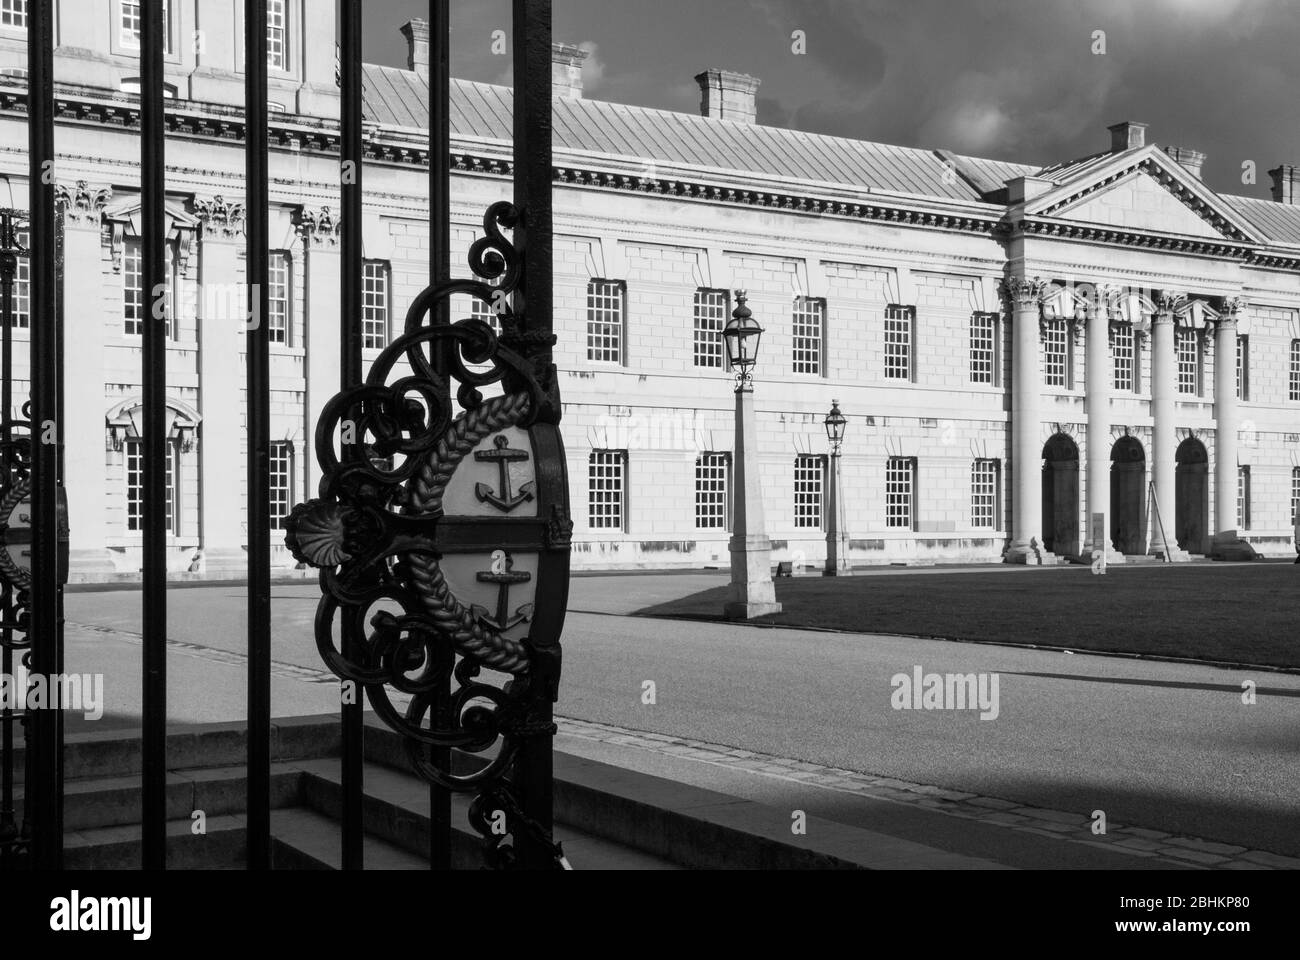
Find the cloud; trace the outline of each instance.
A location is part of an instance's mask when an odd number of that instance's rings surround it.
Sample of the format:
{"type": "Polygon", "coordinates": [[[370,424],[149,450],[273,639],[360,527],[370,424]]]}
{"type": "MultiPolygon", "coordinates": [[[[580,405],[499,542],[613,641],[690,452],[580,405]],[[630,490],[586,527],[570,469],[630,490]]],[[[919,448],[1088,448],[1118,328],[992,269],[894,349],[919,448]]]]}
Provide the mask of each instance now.
{"type": "Polygon", "coordinates": [[[599,55],[599,44],[591,41],[585,41],[577,45],[581,49],[588,52],[588,57],[582,68],[582,77],[584,94],[588,94],[599,89],[604,80],[606,67],[599,55]]]}

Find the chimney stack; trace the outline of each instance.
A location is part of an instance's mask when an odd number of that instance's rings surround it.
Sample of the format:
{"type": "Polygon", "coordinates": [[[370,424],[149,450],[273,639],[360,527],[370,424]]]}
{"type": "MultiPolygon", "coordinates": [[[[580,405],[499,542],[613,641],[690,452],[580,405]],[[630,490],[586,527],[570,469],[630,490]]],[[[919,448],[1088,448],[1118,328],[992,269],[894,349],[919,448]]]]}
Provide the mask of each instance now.
{"type": "Polygon", "coordinates": [[[553,97],[576,99],[582,99],[583,95],[582,68],[590,53],[574,45],[558,42],[552,42],[552,89],[553,97]]]}
{"type": "Polygon", "coordinates": [[[1289,205],[1300,205],[1300,168],[1292,164],[1283,164],[1268,172],[1273,179],[1272,194],[1272,199],[1277,202],[1289,205]]]}
{"type": "Polygon", "coordinates": [[[423,19],[416,18],[409,21],[400,28],[402,34],[408,42],[408,58],[407,69],[418,73],[427,79],[430,71],[430,31],[428,22],[423,19]]]}
{"type": "Polygon", "coordinates": [[[1201,179],[1203,165],[1206,158],[1206,153],[1189,148],[1170,145],[1163,148],[1168,155],[1197,179],[1201,179]]]}
{"type": "Polygon", "coordinates": [[[752,124],[756,122],[756,93],[762,81],[749,75],[717,69],[710,69],[694,77],[702,91],[701,114],[708,117],[752,124]]]}
{"type": "Polygon", "coordinates": [[[1148,124],[1131,121],[1124,121],[1107,127],[1111,134],[1111,152],[1115,153],[1138,148],[1145,146],[1145,134],[1148,124]]]}

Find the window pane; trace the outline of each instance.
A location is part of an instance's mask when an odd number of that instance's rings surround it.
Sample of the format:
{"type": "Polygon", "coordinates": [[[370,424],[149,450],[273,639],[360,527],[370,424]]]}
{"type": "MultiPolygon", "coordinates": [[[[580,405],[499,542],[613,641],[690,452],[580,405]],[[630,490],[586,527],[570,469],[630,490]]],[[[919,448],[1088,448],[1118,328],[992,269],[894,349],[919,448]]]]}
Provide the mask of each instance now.
{"type": "Polygon", "coordinates": [[[728,525],[728,482],[730,455],[725,453],[704,453],[696,460],[695,485],[695,505],[696,527],[702,529],[726,529],[728,525]]]}
{"type": "Polygon", "coordinates": [[[272,527],[276,529],[284,529],[287,516],[292,508],[292,444],[285,442],[271,444],[270,457],[270,515],[272,527]]]}
{"type": "MultiPolygon", "coordinates": [[[[30,324],[30,254],[19,254],[16,259],[16,269],[13,300],[14,305],[13,326],[19,328],[28,328],[30,324]]],[[[30,250],[30,238],[26,230],[17,234],[19,245],[25,250],[30,250]]]]}
{"type": "Polygon", "coordinates": [[[27,28],[27,0],[0,0],[0,26],[19,28],[27,28]]]}
{"type": "Polygon", "coordinates": [[[1182,394],[1197,395],[1200,391],[1200,373],[1199,338],[1196,330],[1180,328],[1177,332],[1178,393],[1182,394]]]}
{"type": "Polygon", "coordinates": [[[695,367],[722,369],[724,365],[722,332],[727,319],[729,300],[726,291],[701,289],[696,291],[694,309],[693,353],[695,367]]]}
{"type": "Polygon", "coordinates": [[[621,351],[623,336],[624,293],[622,285],[616,282],[593,280],[588,284],[587,305],[587,360],[602,362],[622,363],[621,351]]]}
{"type": "MultiPolygon", "coordinates": [[[[139,48],[142,31],[142,13],[140,0],[120,0],[121,21],[120,26],[120,42],[124,47],[139,48]]],[[[169,13],[169,0],[163,0],[163,20],[164,52],[171,53],[169,13]]]]}
{"type": "Polygon", "coordinates": [[[1292,340],[1290,348],[1289,389],[1289,399],[1293,401],[1300,400],[1300,340],[1292,340]]]}
{"type": "Polygon", "coordinates": [[[624,510],[624,477],[625,455],[622,451],[592,451],[589,461],[589,526],[593,529],[622,529],[624,510]]]}
{"type": "Polygon", "coordinates": [[[268,24],[267,44],[268,52],[268,65],[274,69],[287,70],[287,42],[285,0],[268,0],[267,8],[268,24]]]}
{"type": "Polygon", "coordinates": [[[991,385],[995,383],[994,371],[995,359],[996,315],[988,313],[976,313],[971,315],[970,326],[970,379],[972,383],[991,385]]]}
{"type": "Polygon", "coordinates": [[[910,380],[912,376],[911,355],[914,312],[911,308],[901,307],[889,307],[886,312],[885,325],[885,376],[889,379],[910,380]]]}
{"type": "Polygon", "coordinates": [[[1118,323],[1111,326],[1113,349],[1114,371],[1114,389],[1131,392],[1136,391],[1135,378],[1135,342],[1132,324],[1118,323]]]}
{"type": "Polygon", "coordinates": [[[798,373],[818,375],[822,374],[822,345],[824,333],[825,313],[825,302],[801,297],[796,299],[792,319],[793,357],[793,372],[798,373]]]}
{"type": "Polygon", "coordinates": [[[1237,525],[1239,530],[1250,530],[1251,497],[1250,468],[1242,465],[1238,470],[1237,511],[1237,525]]]}
{"type": "Polygon", "coordinates": [[[997,529],[997,501],[998,493],[999,461],[992,459],[978,459],[973,462],[971,486],[971,525],[976,528],[997,529]]]}
{"type": "Polygon", "coordinates": [[[271,342],[285,344],[289,342],[290,295],[291,285],[288,253],[281,251],[271,252],[268,266],[269,288],[269,338],[271,342]]]}
{"type": "Polygon", "coordinates": [[[913,512],[913,491],[914,459],[894,457],[888,460],[886,474],[886,516],[887,526],[893,528],[911,528],[913,512]]]}
{"type": "Polygon", "coordinates": [[[142,278],[142,252],[140,240],[127,240],[124,245],[122,274],[123,282],[123,307],[124,335],[141,335],[145,313],[141,288],[142,278]]]}
{"type": "Polygon", "coordinates": [[[367,349],[383,349],[387,342],[389,326],[389,271],[387,262],[377,261],[366,261],[363,268],[363,346],[367,349]]]}
{"type": "Polygon", "coordinates": [[[794,519],[796,528],[822,528],[824,474],[825,470],[825,458],[814,455],[801,455],[796,458],[794,483],[795,501],[794,519]]]}
{"type": "Polygon", "coordinates": [[[1069,388],[1069,348],[1067,324],[1064,319],[1047,320],[1044,326],[1044,375],[1045,385],[1053,387],[1069,388]]]}

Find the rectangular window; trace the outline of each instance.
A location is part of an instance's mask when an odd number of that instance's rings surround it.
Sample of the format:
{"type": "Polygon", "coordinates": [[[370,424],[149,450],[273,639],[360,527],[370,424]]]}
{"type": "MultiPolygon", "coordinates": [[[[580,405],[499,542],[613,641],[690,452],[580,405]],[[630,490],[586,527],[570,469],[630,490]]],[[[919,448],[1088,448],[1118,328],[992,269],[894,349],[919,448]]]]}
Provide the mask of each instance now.
{"type": "Polygon", "coordinates": [[[971,314],[969,358],[971,383],[991,385],[996,385],[998,315],[993,313],[978,313],[971,314]]]}
{"type": "MultiPolygon", "coordinates": [[[[133,49],[140,47],[142,31],[142,12],[140,0],[120,0],[120,43],[125,47],[133,49]]],[[[169,15],[169,0],[163,0],[163,9],[162,16],[164,43],[164,52],[171,54],[171,33],[169,15]]]]}
{"type": "Polygon", "coordinates": [[[1114,373],[1114,389],[1118,391],[1137,392],[1135,339],[1132,325],[1128,323],[1114,323],[1111,327],[1114,373]]]}
{"type": "Polygon", "coordinates": [[[1199,395],[1201,391],[1201,370],[1199,344],[1199,335],[1195,329],[1177,328],[1176,339],[1178,374],[1178,393],[1189,395],[1199,395]]]}
{"type": "MultiPolygon", "coordinates": [[[[142,531],[144,527],[143,496],[144,476],[143,442],[139,440],[132,440],[125,443],[126,503],[127,531],[142,531]]],[[[165,522],[167,533],[175,535],[178,531],[177,516],[179,500],[180,448],[177,443],[168,443],[164,477],[165,495],[165,522]]]]}
{"type": "MultiPolygon", "coordinates": [[[[143,334],[144,324],[150,313],[142,288],[143,278],[143,261],[142,244],[139,239],[129,239],[124,242],[122,274],[123,282],[123,331],[126,336],[139,336],[143,334]]],[[[174,243],[164,244],[165,259],[164,268],[164,309],[167,339],[177,340],[178,326],[175,315],[177,273],[174,243]]]]}
{"type": "Polygon", "coordinates": [[[270,515],[272,529],[284,529],[287,517],[293,506],[293,444],[288,442],[275,442],[270,445],[270,515]]]}
{"type": "Polygon", "coordinates": [[[269,329],[268,333],[270,342],[288,345],[290,341],[290,307],[292,290],[289,253],[285,251],[270,251],[268,266],[269,329]]]}
{"type": "Polygon", "coordinates": [[[885,324],[885,378],[890,379],[909,380],[913,379],[913,363],[912,358],[915,309],[911,307],[895,306],[891,305],[886,309],[885,324]]]}
{"type": "Polygon", "coordinates": [[[976,528],[996,530],[999,525],[1000,460],[992,459],[978,459],[973,462],[971,484],[971,525],[976,528]]]}
{"type": "Polygon", "coordinates": [[[623,362],[624,323],[626,287],[619,281],[590,280],[587,290],[587,356],[589,361],[619,364],[623,362]]]}
{"type": "MultiPolygon", "coordinates": [[[[17,328],[28,328],[30,324],[30,252],[16,256],[16,270],[13,291],[13,326],[17,328]]],[[[25,250],[30,251],[30,239],[27,231],[17,233],[18,244],[25,250]]]]}
{"type": "Polygon", "coordinates": [[[886,467],[886,527],[909,529],[913,528],[916,462],[915,458],[890,457],[886,467]]]}
{"type": "Polygon", "coordinates": [[[287,70],[287,25],[285,0],[268,0],[267,6],[268,28],[267,38],[268,66],[278,70],[287,70]]]}
{"type": "Polygon", "coordinates": [[[122,273],[123,281],[123,310],[124,334],[130,336],[142,334],[145,311],[141,287],[142,281],[142,254],[141,245],[138,240],[127,240],[124,245],[122,273]]]}
{"type": "Polygon", "coordinates": [[[1237,340],[1236,382],[1237,398],[1244,400],[1249,400],[1249,336],[1239,336],[1237,340]]]}
{"type": "Polygon", "coordinates": [[[1300,522],[1300,468],[1293,468],[1291,478],[1291,516],[1294,522],[1300,522]]]}
{"type": "MultiPolygon", "coordinates": [[[[483,321],[496,333],[501,334],[501,325],[495,302],[485,302],[475,297],[471,297],[471,318],[483,321]]],[[[501,277],[494,280],[485,280],[488,286],[495,288],[499,287],[501,277]]]]}
{"type": "Polygon", "coordinates": [[[0,0],[0,26],[22,29],[27,27],[27,0],[0,0]]]}
{"type": "Polygon", "coordinates": [[[796,528],[820,529],[823,525],[823,493],[825,481],[826,458],[818,455],[799,455],[795,461],[794,488],[795,499],[794,524],[796,528]]]}
{"type": "Polygon", "coordinates": [[[730,455],[726,453],[703,453],[696,459],[695,472],[695,515],[697,528],[724,530],[729,526],[729,487],[730,455]]]}
{"type": "Polygon", "coordinates": [[[1239,466],[1238,471],[1237,506],[1237,521],[1239,530],[1249,530],[1251,526],[1251,478],[1249,466],[1239,466]]]}
{"type": "Polygon", "coordinates": [[[589,528],[595,529],[622,530],[624,526],[626,482],[626,453],[621,451],[595,450],[591,453],[589,459],[589,528]]]}
{"type": "Polygon", "coordinates": [[[389,332],[390,265],[385,261],[367,260],[363,266],[363,317],[363,346],[367,349],[383,349],[387,344],[389,332]]]}
{"type": "Polygon", "coordinates": [[[1044,322],[1044,382],[1047,387],[1070,388],[1069,334],[1066,321],[1062,319],[1053,319],[1044,322]]]}
{"type": "Polygon", "coordinates": [[[825,325],[826,301],[804,297],[796,297],[792,314],[793,373],[821,375],[823,366],[822,355],[825,325]]]}
{"type": "Polygon", "coordinates": [[[1300,401],[1300,340],[1292,340],[1290,348],[1289,379],[1289,400],[1294,401],[1300,401]]]}
{"type": "Polygon", "coordinates": [[[722,369],[725,365],[722,332],[729,315],[729,294],[722,290],[698,289],[695,294],[694,305],[693,354],[695,367],[722,369]]]}

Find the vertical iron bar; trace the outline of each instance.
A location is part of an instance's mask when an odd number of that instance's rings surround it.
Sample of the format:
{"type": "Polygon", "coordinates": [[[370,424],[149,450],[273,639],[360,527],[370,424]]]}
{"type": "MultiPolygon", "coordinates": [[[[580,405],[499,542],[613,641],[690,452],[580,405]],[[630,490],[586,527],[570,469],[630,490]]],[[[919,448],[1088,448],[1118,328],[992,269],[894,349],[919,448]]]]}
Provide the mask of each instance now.
{"type": "Polygon", "coordinates": [[[142,325],[143,405],[143,654],[142,857],[145,870],[161,870],[166,868],[166,640],[167,622],[166,569],[166,488],[167,438],[165,432],[167,322],[165,296],[167,285],[165,249],[165,123],[163,98],[165,30],[162,0],[146,0],[141,5],[142,25],[140,51],[142,289],[140,301],[148,311],[142,325]]]}
{"type": "MultiPolygon", "coordinates": [[[[429,11],[431,54],[430,58],[429,163],[431,281],[435,285],[450,279],[450,133],[449,0],[430,0],[429,11]]],[[[450,870],[451,792],[436,784],[430,784],[430,868],[436,870],[450,870]]],[[[448,673],[445,687],[437,693],[430,711],[445,727],[451,703],[451,673],[456,655],[449,645],[439,645],[440,668],[448,673]]],[[[431,761],[436,768],[448,770],[451,752],[449,748],[431,747],[431,761]]],[[[449,301],[445,298],[439,301],[433,323],[444,324],[450,322],[449,301]]],[[[440,350],[436,357],[439,373],[447,374],[446,354],[440,350]]],[[[450,386],[448,381],[446,396],[450,399],[450,386]]]]}
{"type": "MultiPolygon", "coordinates": [[[[363,382],[361,285],[363,270],[363,120],[362,25],[360,0],[341,0],[340,74],[341,78],[341,335],[341,389],[346,389],[363,382]]],[[[355,702],[341,705],[342,737],[342,869],[359,871],[363,866],[363,712],[362,691],[356,690],[355,702]]],[[[355,660],[357,653],[349,640],[343,656],[355,660]]]]}
{"type": "MultiPolygon", "coordinates": [[[[28,71],[29,185],[31,273],[30,323],[32,428],[32,513],[31,668],[34,673],[51,676],[57,672],[61,658],[62,636],[58,612],[58,432],[57,417],[59,376],[55,322],[55,219],[53,47],[54,0],[31,0],[28,5],[28,71]]],[[[25,807],[31,807],[34,866],[44,870],[58,870],[62,862],[63,842],[61,710],[32,711],[30,752],[35,754],[25,807]]]]}
{"type": "MultiPolygon", "coordinates": [[[[514,172],[515,204],[524,216],[514,232],[515,247],[522,252],[523,266],[516,311],[522,303],[526,334],[549,333],[552,327],[552,161],[551,54],[552,28],[550,0],[513,0],[514,82],[514,172]]],[[[530,736],[521,750],[515,773],[523,812],[548,833],[552,830],[552,735],[530,736]]],[[[553,869],[551,851],[525,831],[517,835],[521,867],[528,869],[553,869]]],[[[548,691],[541,689],[530,693],[533,699],[531,719],[540,724],[552,722],[553,707],[548,691]]],[[[551,347],[540,342],[530,351],[535,365],[551,363],[551,347]]]]}
{"type": "Polygon", "coordinates": [[[246,218],[246,282],[248,286],[246,335],[248,568],[247,623],[248,632],[247,850],[249,870],[270,869],[270,749],[271,723],[270,470],[269,280],[269,166],[267,84],[267,0],[245,0],[245,154],[247,191],[246,218]]]}

